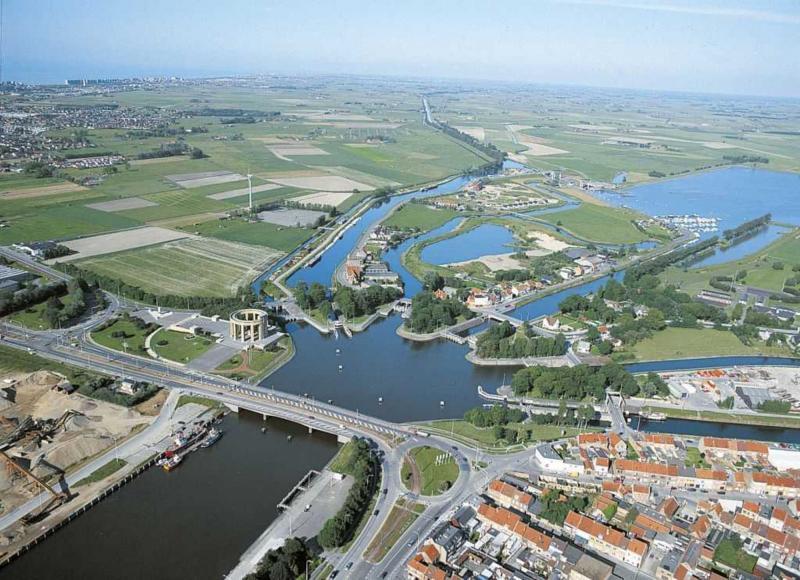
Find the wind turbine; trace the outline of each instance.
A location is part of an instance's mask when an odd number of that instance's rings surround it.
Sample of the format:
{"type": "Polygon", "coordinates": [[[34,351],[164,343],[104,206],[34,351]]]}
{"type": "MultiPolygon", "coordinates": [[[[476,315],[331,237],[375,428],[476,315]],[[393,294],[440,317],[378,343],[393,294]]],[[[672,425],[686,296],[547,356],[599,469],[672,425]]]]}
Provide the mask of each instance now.
{"type": "Polygon", "coordinates": [[[252,188],[252,179],[253,175],[249,173],[246,175],[248,181],[249,203],[249,209],[252,214],[253,209],[252,188]]]}

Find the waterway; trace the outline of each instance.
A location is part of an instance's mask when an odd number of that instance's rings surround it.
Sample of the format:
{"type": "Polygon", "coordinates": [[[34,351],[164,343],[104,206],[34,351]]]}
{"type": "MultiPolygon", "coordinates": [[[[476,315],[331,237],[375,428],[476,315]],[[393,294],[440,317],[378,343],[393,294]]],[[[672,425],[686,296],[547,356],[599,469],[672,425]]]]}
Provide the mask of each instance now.
{"type": "MultiPolygon", "coordinates": [[[[271,419],[269,432],[260,434],[261,418],[245,414],[225,419],[225,437],[215,446],[192,455],[175,473],[152,469],[4,570],[6,578],[220,578],[232,568],[241,553],[275,518],[277,501],[310,469],[324,465],[335,454],[336,442],[323,434],[308,435],[303,428],[271,419]]],[[[510,380],[515,368],[480,368],[465,361],[466,347],[443,340],[419,344],[403,340],[394,333],[403,320],[395,314],[348,339],[322,335],[311,327],[295,324],[288,326],[297,347],[293,360],[263,382],[262,386],[311,396],[388,420],[406,421],[456,417],[483,401],[477,397],[478,384],[491,391],[510,380]]],[[[800,224],[800,176],[734,168],[692,177],[660,183],[645,195],[636,187],[621,202],[651,213],[708,213],[723,218],[720,212],[730,212],[722,227],[730,227],[778,207],[786,211],[772,211],[776,219],[800,224]],[[740,198],[754,200],[738,207],[740,198]],[[763,203],[773,195],[775,203],[763,203]]],[[[468,181],[459,177],[428,192],[415,192],[392,198],[368,211],[326,252],[315,266],[301,269],[288,280],[291,286],[303,281],[330,285],[335,271],[365,230],[401,203],[411,198],[453,192],[468,181]]],[[[642,425],[647,430],[800,442],[800,432],[677,420],[642,425]]],[[[765,357],[721,357],[706,359],[631,364],[628,370],[640,372],[752,364],[800,364],[800,361],[765,357]]],[[[553,294],[515,309],[514,315],[525,320],[553,312],[564,297],[595,291],[608,280],[604,278],[553,294]]],[[[414,296],[422,286],[400,265],[400,256],[414,243],[450,232],[459,223],[456,219],[414,240],[407,240],[384,257],[405,282],[407,296],[414,296]]],[[[492,252],[481,246],[479,256],[492,252]]]]}
{"type": "Polygon", "coordinates": [[[156,578],[170,580],[221,578],[233,568],[244,551],[264,530],[277,515],[276,505],[309,469],[323,467],[335,454],[338,446],[334,437],[320,433],[308,434],[304,427],[274,419],[263,422],[260,416],[246,413],[226,417],[222,425],[224,435],[215,446],[192,453],[177,470],[169,473],[153,467],[4,569],[1,574],[5,580],[60,579],[91,580],[156,578]],[[264,424],[269,427],[265,435],[259,431],[264,424]]]}
{"type": "MultiPolygon", "coordinates": [[[[708,237],[770,212],[776,222],[800,226],[800,175],[791,173],[736,166],[632,187],[615,192],[594,192],[597,196],[615,205],[630,207],[652,216],[692,214],[719,218],[719,232],[705,232],[702,237],[708,237]]],[[[720,251],[695,266],[708,265],[740,258],[765,246],[777,237],[776,229],[766,232],[724,251],[720,251]]]]}

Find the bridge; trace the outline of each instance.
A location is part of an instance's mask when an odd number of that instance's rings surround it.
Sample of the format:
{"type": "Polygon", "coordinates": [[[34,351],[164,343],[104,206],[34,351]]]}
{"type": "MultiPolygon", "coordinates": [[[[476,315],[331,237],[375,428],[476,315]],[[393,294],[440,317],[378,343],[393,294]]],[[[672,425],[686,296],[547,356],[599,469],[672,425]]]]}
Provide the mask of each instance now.
{"type": "Polygon", "coordinates": [[[255,388],[246,383],[212,375],[208,375],[161,361],[109,350],[94,344],[83,336],[76,347],[66,344],[49,332],[21,334],[15,327],[3,325],[0,343],[17,349],[31,351],[43,357],[77,367],[114,376],[122,373],[131,380],[153,383],[163,387],[178,389],[220,402],[236,412],[243,409],[258,413],[265,417],[274,417],[300,424],[310,429],[329,433],[344,441],[358,435],[391,439],[408,435],[410,431],[406,427],[306,397],[268,389],[255,388]]]}

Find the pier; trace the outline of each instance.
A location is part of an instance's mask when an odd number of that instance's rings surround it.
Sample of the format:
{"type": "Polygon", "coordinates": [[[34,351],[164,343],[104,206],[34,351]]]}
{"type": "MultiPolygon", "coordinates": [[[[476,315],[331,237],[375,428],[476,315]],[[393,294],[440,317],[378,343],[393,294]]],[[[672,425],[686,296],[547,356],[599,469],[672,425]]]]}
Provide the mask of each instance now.
{"type": "Polygon", "coordinates": [[[319,476],[320,472],[316,470],[310,470],[277,505],[278,510],[285,510],[289,508],[296,497],[303,492],[307,491],[319,476]]]}

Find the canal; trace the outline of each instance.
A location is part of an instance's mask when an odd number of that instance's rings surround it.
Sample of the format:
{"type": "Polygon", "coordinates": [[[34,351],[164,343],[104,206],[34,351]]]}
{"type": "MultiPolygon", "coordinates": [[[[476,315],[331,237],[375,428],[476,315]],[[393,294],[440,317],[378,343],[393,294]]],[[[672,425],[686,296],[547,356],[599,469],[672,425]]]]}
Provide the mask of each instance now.
{"type": "MultiPolygon", "coordinates": [[[[308,435],[302,427],[270,419],[267,433],[261,434],[261,418],[246,414],[225,418],[223,439],[211,449],[196,452],[173,474],[153,468],[2,571],[7,578],[220,578],[232,568],[241,553],[275,519],[277,502],[309,469],[322,467],[335,453],[337,446],[331,437],[320,434],[308,435]]],[[[288,328],[296,345],[296,356],[260,386],[310,396],[378,417],[400,422],[458,417],[468,409],[484,402],[476,396],[478,384],[491,391],[510,380],[515,368],[478,367],[465,360],[466,347],[445,341],[415,343],[401,339],[395,332],[403,319],[394,315],[349,338],[322,335],[311,327],[293,323],[288,328]]],[[[667,181],[645,194],[636,189],[621,201],[651,213],[683,213],[683,205],[668,202],[686,198],[686,213],[703,213],[721,200],[718,195],[705,200],[703,187],[716,190],[742,176],[752,189],[760,179],[766,180],[766,191],[781,201],[785,187],[796,193],[800,178],[793,176],[734,168],[717,178],[711,173],[685,178],[692,181],[683,195],[656,195],[685,187],[680,179],[667,181]]],[[[457,178],[431,190],[395,196],[368,210],[312,267],[300,269],[288,280],[292,286],[301,281],[330,285],[335,271],[364,232],[399,204],[416,197],[455,192],[468,178],[457,178]]],[[[642,430],[773,440],[800,443],[800,431],[669,419],[663,422],[642,423],[642,430]]],[[[752,364],[800,364],[800,361],[762,357],[720,357],[713,359],[632,364],[627,367],[634,372],[752,364]]],[[[513,314],[523,320],[551,313],[566,296],[594,292],[608,280],[604,278],[548,296],[517,308],[513,314]]],[[[422,287],[400,263],[401,256],[412,244],[450,232],[459,223],[457,219],[387,252],[385,259],[405,281],[407,297],[416,294],[422,287]]],[[[770,211],[760,203],[739,207],[728,199],[725,206],[736,214],[725,217],[724,228],[770,211]]],[[[507,246],[503,232],[489,231],[494,241],[490,251],[481,246],[485,229],[464,256],[483,255],[507,246]]],[[[800,206],[790,205],[788,218],[800,218],[800,206]]],[[[757,190],[739,187],[731,189],[738,197],[757,190]]],[[[748,252],[763,242],[764,238],[744,247],[748,252]]],[[[762,203],[765,195],[755,197],[762,203]]]]}
{"type": "Polygon", "coordinates": [[[323,467],[337,452],[335,437],[320,433],[309,435],[304,427],[274,419],[263,422],[260,416],[246,412],[226,417],[221,427],[225,435],[212,448],[199,450],[189,455],[179,469],[168,473],[156,467],[150,469],[2,570],[4,580],[60,579],[91,580],[156,578],[170,580],[222,578],[234,567],[243,551],[264,531],[277,515],[276,505],[309,469],[323,467]],[[267,433],[261,434],[262,424],[268,426],[267,433]]]}

